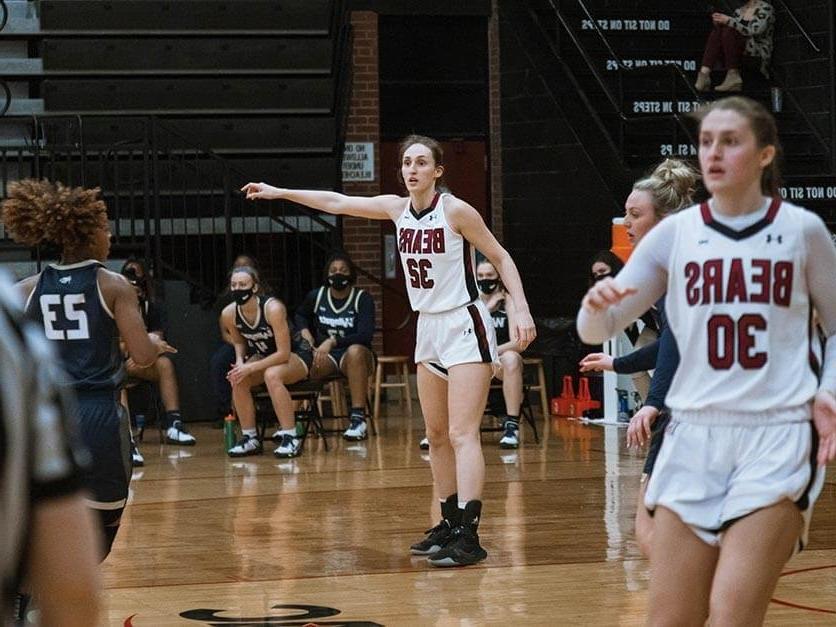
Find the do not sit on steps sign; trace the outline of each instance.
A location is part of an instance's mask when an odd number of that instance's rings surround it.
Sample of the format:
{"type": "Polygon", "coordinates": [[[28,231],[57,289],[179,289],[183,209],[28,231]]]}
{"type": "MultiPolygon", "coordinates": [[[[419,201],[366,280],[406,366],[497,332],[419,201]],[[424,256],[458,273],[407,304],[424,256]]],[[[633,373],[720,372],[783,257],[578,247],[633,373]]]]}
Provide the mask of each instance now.
{"type": "Polygon", "coordinates": [[[342,164],[342,182],[374,181],[374,144],[371,142],[346,142],[342,164]]]}

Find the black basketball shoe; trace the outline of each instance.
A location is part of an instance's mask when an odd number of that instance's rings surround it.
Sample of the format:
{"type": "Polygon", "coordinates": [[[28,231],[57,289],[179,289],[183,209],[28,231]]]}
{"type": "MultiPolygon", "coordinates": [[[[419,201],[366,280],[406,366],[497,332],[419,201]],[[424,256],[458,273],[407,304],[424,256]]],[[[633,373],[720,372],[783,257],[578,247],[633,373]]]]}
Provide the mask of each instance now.
{"type": "Polygon", "coordinates": [[[461,523],[451,531],[445,546],[428,558],[429,564],[439,567],[450,567],[465,566],[475,564],[486,559],[487,553],[480,545],[477,531],[481,512],[481,501],[475,500],[468,502],[462,513],[461,523]]]}
{"type": "Polygon", "coordinates": [[[410,552],[414,555],[432,555],[444,547],[449,539],[453,529],[459,524],[461,514],[458,508],[458,495],[454,494],[446,498],[441,504],[441,508],[442,520],[434,527],[426,531],[427,536],[420,542],[411,545],[410,552]]]}

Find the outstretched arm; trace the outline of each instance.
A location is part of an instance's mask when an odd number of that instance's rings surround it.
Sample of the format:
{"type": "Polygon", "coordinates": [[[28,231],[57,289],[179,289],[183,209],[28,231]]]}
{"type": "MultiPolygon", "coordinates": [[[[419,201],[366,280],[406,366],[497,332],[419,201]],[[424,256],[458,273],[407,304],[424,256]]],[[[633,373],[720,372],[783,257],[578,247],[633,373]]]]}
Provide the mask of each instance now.
{"type": "Polygon", "coordinates": [[[286,200],[334,215],[348,215],[364,218],[382,220],[395,220],[403,207],[404,199],[394,195],[386,195],[370,197],[349,196],[335,192],[319,190],[297,190],[273,187],[265,183],[256,183],[250,182],[240,190],[245,193],[248,200],[286,200]]]}

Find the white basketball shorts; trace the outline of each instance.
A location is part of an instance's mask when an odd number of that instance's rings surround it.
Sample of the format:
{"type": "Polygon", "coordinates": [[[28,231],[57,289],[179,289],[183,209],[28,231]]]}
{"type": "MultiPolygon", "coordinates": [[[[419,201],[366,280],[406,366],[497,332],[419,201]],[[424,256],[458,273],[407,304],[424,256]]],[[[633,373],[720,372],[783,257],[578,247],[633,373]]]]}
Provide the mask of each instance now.
{"type": "Polygon", "coordinates": [[[664,440],[646,491],[645,505],[651,512],[660,505],[674,511],[707,545],[720,546],[724,532],[736,521],[758,510],[788,499],[796,504],[803,517],[804,525],[796,550],[801,550],[806,545],[812,509],[824,483],[824,469],[816,467],[817,437],[812,421],[780,423],[758,426],[711,426],[677,422],[675,414],[666,430],[664,440]]]}
{"type": "Polygon", "coordinates": [[[433,373],[443,378],[447,378],[447,372],[452,366],[468,363],[487,363],[496,368],[498,360],[495,333],[490,314],[480,299],[475,302],[446,312],[436,313],[422,312],[419,316],[417,327],[417,337],[415,353],[415,363],[423,363],[433,373]]]}

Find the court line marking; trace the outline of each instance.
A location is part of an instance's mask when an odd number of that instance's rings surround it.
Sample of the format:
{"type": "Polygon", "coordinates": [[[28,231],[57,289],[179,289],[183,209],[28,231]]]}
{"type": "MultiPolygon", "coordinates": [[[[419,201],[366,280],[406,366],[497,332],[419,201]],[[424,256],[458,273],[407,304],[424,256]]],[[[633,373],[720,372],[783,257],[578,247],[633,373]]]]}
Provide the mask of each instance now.
{"type": "MultiPolygon", "coordinates": [[[[773,597],[770,601],[777,604],[792,608],[829,614],[836,614],[836,610],[813,607],[782,600],[773,597]]],[[[836,568],[836,564],[822,566],[810,567],[786,572],[781,574],[781,577],[788,576],[800,573],[836,568]]]]}

